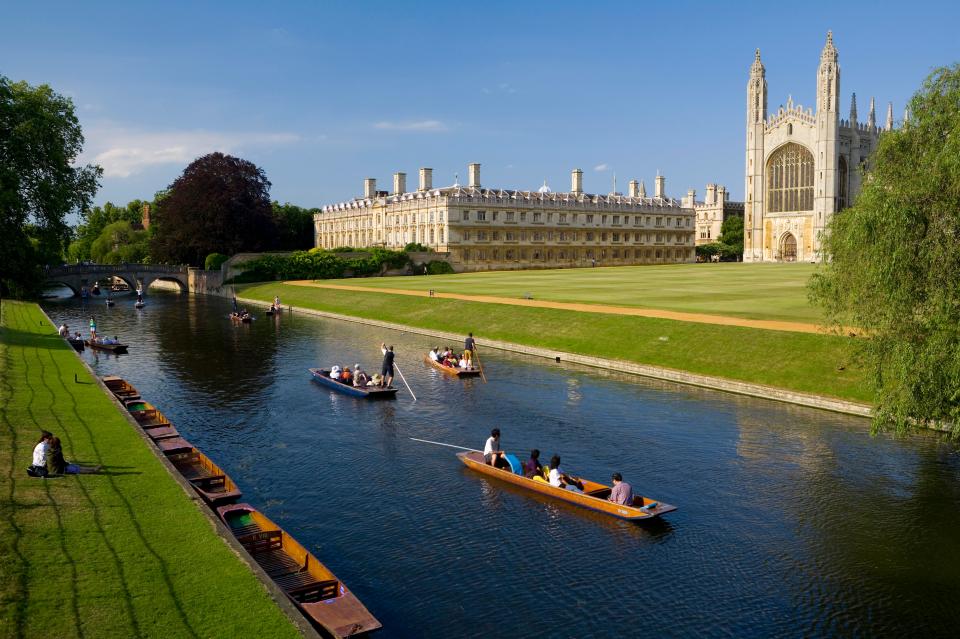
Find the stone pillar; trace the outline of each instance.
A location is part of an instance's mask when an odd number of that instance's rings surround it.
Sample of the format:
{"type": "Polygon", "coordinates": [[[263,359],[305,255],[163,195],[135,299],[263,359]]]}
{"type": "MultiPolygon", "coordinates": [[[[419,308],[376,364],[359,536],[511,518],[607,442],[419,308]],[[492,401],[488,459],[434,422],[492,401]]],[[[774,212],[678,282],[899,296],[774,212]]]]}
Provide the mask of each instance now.
{"type": "Polygon", "coordinates": [[[406,192],[406,174],[403,172],[396,172],[393,177],[393,192],[396,196],[402,194],[406,192]]]}
{"type": "Polygon", "coordinates": [[[432,189],[432,168],[420,168],[419,173],[419,191],[427,191],[432,189]]]}
{"type": "Polygon", "coordinates": [[[468,187],[480,188],[480,163],[472,163],[468,165],[468,187]]]}
{"type": "Polygon", "coordinates": [[[571,193],[578,194],[583,194],[582,180],[583,172],[580,168],[574,169],[571,173],[571,193]]]}
{"type": "Polygon", "coordinates": [[[366,178],[364,181],[364,198],[368,199],[372,199],[376,197],[376,178],[366,178]]]}

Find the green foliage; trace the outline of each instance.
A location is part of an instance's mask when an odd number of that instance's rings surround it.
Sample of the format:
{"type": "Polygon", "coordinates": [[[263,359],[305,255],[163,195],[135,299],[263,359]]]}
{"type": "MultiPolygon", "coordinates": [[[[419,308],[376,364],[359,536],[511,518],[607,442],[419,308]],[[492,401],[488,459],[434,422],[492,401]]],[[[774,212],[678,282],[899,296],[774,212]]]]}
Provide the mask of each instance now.
{"type": "Polygon", "coordinates": [[[147,261],[149,254],[149,240],[147,231],[133,229],[130,221],[122,220],[107,225],[95,241],[91,244],[90,257],[98,264],[141,263],[147,261]]]}
{"type": "Polygon", "coordinates": [[[403,251],[408,252],[432,252],[431,248],[422,244],[414,242],[412,242],[405,245],[403,251]]]}
{"type": "Polygon", "coordinates": [[[376,248],[368,250],[365,257],[344,259],[334,252],[314,249],[309,251],[298,251],[288,255],[265,255],[236,266],[244,268],[243,274],[230,279],[230,283],[239,283],[278,280],[313,279],[334,279],[344,277],[348,272],[357,277],[379,274],[385,269],[395,269],[402,268],[409,264],[409,258],[404,252],[376,248]]]}
{"type": "Polygon", "coordinates": [[[136,199],[123,206],[118,206],[108,201],[102,207],[96,206],[91,209],[81,213],[81,223],[75,228],[75,239],[70,243],[67,253],[68,260],[72,262],[94,259],[91,252],[93,243],[98,239],[107,226],[116,222],[126,221],[132,224],[141,224],[143,214],[143,206],[151,203],[136,199]]]}
{"type": "Polygon", "coordinates": [[[31,86],[24,82],[12,83],[4,76],[0,76],[0,266],[0,295],[28,296],[38,292],[42,279],[40,265],[62,259],[70,234],[65,218],[68,213],[86,210],[97,189],[101,170],[92,165],[74,166],[82,150],[83,135],[71,100],[57,94],[47,85],[31,86]]]}
{"type": "Polygon", "coordinates": [[[952,422],[955,434],[960,424],[960,64],[934,71],[910,102],[911,117],[900,130],[884,133],[872,158],[873,168],[864,176],[863,188],[853,207],[833,217],[824,240],[824,250],[831,258],[810,281],[811,299],[822,306],[833,327],[855,326],[862,338],[856,340],[858,353],[871,374],[877,397],[875,430],[891,427],[903,434],[923,422],[952,422]]]}
{"type": "Polygon", "coordinates": [[[721,233],[718,239],[718,243],[722,245],[721,256],[738,260],[743,255],[744,237],[744,221],[742,216],[737,215],[728,217],[723,222],[721,228],[721,233]]]}
{"type": "Polygon", "coordinates": [[[192,162],[170,186],[164,196],[158,201],[151,223],[156,226],[151,249],[157,259],[175,263],[184,263],[199,266],[210,252],[220,252],[231,255],[241,252],[269,250],[275,246],[277,230],[269,197],[270,183],[261,169],[248,161],[217,152],[206,155],[192,162]]]}
{"type": "MultiPolygon", "coordinates": [[[[335,247],[328,250],[334,253],[339,253],[358,252],[359,249],[347,246],[343,246],[339,247],[335,247]]],[[[321,248],[316,250],[322,250],[321,248]]]]}
{"type": "Polygon", "coordinates": [[[709,258],[715,255],[718,255],[722,253],[723,247],[719,242],[714,242],[709,244],[699,245],[695,247],[695,252],[698,257],[709,258]]]}
{"type": "Polygon", "coordinates": [[[451,264],[442,260],[434,260],[427,263],[427,274],[430,275],[452,274],[455,272],[451,264]]]}
{"type": "Polygon", "coordinates": [[[277,228],[277,239],[276,248],[283,250],[304,250],[314,245],[314,233],[313,216],[319,209],[308,209],[289,203],[280,204],[275,201],[271,204],[274,222],[277,228]]]}
{"type": "Polygon", "coordinates": [[[228,256],[221,253],[214,252],[207,256],[204,263],[204,268],[207,270],[219,270],[225,261],[226,262],[229,258],[228,256]]]}

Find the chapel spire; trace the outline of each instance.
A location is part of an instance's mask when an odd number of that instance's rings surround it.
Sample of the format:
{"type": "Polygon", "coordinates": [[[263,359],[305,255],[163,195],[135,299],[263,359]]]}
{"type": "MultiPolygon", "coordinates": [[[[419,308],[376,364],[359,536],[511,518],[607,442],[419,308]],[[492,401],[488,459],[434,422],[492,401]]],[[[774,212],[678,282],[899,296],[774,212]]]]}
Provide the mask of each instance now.
{"type": "Polygon", "coordinates": [[[854,126],[857,122],[857,118],[858,116],[857,111],[856,96],[855,91],[852,95],[849,120],[854,126]]]}
{"type": "Polygon", "coordinates": [[[825,45],[822,51],[818,72],[817,111],[825,113],[829,112],[836,113],[838,109],[840,71],[838,61],[838,54],[833,42],[832,31],[828,31],[825,45]]]}
{"type": "Polygon", "coordinates": [[[876,124],[875,103],[875,98],[871,96],[869,113],[867,122],[868,126],[871,130],[875,128],[876,124]]]}
{"type": "Polygon", "coordinates": [[[760,55],[760,48],[755,49],[755,58],[751,66],[748,84],[748,105],[747,109],[748,117],[748,122],[752,124],[761,123],[766,120],[767,112],[767,84],[765,78],[765,69],[762,63],[760,55]]]}
{"type": "Polygon", "coordinates": [[[888,102],[887,116],[886,119],[885,130],[890,131],[893,129],[893,109],[892,102],[888,102]]]}

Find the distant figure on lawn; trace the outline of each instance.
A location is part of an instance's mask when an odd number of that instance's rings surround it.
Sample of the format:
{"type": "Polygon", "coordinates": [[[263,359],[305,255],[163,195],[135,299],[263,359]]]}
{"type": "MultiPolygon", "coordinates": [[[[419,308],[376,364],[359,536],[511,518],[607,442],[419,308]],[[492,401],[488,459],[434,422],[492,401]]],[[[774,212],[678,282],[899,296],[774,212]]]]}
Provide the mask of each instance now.
{"type": "Polygon", "coordinates": [[[58,437],[52,436],[49,441],[47,455],[47,469],[49,473],[54,475],[71,474],[90,474],[99,473],[103,466],[87,467],[69,463],[65,460],[62,451],[61,443],[58,437]]]}

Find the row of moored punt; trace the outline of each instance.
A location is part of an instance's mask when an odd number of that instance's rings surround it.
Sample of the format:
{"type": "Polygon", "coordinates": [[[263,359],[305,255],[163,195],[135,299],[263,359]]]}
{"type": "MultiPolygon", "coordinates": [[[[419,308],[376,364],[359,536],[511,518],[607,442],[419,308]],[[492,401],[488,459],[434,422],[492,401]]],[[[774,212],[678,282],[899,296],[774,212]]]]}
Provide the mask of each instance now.
{"type": "Polygon", "coordinates": [[[228,475],[209,458],[180,435],[172,423],[155,407],[142,399],[137,389],[121,378],[110,376],[103,378],[105,385],[127,409],[143,430],[200,496],[217,514],[251,556],[309,619],[321,627],[340,636],[349,636],[374,630],[382,626],[332,572],[286,532],[249,504],[239,503],[242,493],[228,475]]]}

